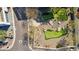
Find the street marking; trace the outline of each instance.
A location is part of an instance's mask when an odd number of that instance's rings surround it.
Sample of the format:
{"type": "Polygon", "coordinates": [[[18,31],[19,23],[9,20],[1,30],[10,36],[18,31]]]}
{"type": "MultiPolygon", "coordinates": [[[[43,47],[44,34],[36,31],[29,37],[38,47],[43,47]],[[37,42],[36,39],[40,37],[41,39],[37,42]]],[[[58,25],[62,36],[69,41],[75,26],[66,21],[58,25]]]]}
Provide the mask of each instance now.
{"type": "Polygon", "coordinates": [[[19,39],[19,43],[22,43],[24,41],[20,40],[19,39]]]}

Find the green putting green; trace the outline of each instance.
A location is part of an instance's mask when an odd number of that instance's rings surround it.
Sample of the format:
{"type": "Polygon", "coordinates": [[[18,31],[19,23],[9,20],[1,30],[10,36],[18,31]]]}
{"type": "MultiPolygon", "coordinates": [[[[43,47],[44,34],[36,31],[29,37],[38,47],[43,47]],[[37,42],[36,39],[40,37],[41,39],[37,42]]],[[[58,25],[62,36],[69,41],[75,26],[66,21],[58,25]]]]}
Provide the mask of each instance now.
{"type": "Polygon", "coordinates": [[[57,38],[62,36],[66,34],[66,31],[64,30],[58,31],[54,31],[50,30],[52,31],[48,30],[46,31],[44,31],[45,36],[46,40],[53,38],[57,38]]]}

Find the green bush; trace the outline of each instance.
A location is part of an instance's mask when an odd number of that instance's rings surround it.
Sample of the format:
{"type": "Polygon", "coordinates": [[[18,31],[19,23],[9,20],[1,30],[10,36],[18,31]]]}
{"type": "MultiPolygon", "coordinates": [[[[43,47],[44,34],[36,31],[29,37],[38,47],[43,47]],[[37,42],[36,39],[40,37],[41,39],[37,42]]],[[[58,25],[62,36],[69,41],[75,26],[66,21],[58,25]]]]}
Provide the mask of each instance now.
{"type": "Polygon", "coordinates": [[[52,12],[45,12],[47,13],[43,13],[42,16],[45,21],[47,21],[51,19],[53,19],[53,15],[52,12]]]}
{"type": "Polygon", "coordinates": [[[58,18],[59,20],[63,20],[63,21],[68,19],[68,18],[67,14],[66,9],[62,8],[63,9],[60,9],[58,13],[57,13],[59,17],[58,18]]]}
{"type": "Polygon", "coordinates": [[[59,43],[56,47],[56,48],[60,48],[64,46],[60,44],[59,43]]]}
{"type": "Polygon", "coordinates": [[[60,21],[64,21],[68,19],[67,12],[68,11],[64,8],[54,8],[53,11],[54,19],[56,19],[60,21]]]}

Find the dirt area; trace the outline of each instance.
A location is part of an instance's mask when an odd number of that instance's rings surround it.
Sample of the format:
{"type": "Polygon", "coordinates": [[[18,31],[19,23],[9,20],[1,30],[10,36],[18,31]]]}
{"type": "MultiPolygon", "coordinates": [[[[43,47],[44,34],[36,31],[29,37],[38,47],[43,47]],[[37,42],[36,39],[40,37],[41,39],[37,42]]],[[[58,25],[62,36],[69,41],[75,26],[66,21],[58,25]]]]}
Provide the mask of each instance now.
{"type": "Polygon", "coordinates": [[[69,33],[68,37],[67,35],[57,38],[53,38],[48,40],[45,40],[45,36],[43,30],[52,29],[56,30],[52,27],[51,28],[51,24],[50,26],[47,22],[47,24],[42,24],[37,27],[33,27],[32,29],[33,33],[33,47],[38,48],[56,48],[56,47],[61,40],[64,39],[66,40],[66,43],[64,43],[68,46],[73,46],[73,41],[74,37],[72,33],[69,33]]]}

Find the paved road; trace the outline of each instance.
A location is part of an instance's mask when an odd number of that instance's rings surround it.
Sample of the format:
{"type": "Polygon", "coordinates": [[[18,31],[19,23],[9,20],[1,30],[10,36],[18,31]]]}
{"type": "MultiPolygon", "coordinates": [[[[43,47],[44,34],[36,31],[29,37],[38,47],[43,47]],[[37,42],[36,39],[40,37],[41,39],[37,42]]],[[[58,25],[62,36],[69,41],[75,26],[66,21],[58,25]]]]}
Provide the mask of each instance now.
{"type": "MultiPolygon", "coordinates": [[[[28,46],[28,40],[27,37],[28,38],[26,33],[27,29],[27,27],[25,28],[23,22],[25,22],[27,21],[23,20],[18,20],[17,16],[16,18],[15,16],[15,23],[16,27],[15,25],[16,29],[16,39],[13,47],[11,47],[13,48],[9,50],[12,51],[30,51],[29,47],[28,46]],[[26,37],[25,36],[26,34],[26,37]],[[24,39],[24,37],[25,37],[25,38],[24,39]]],[[[26,26],[27,26],[27,24],[26,22],[26,26]]],[[[21,12],[21,9],[20,10],[21,12]]]]}
{"type": "MultiPolygon", "coordinates": [[[[75,28],[76,32],[75,34],[76,36],[76,43],[78,50],[79,48],[78,44],[79,46],[79,20],[75,15],[75,20],[76,18],[75,22],[75,26],[76,30],[75,28]]],[[[77,7],[75,10],[75,13],[77,13],[77,7]]]]}

